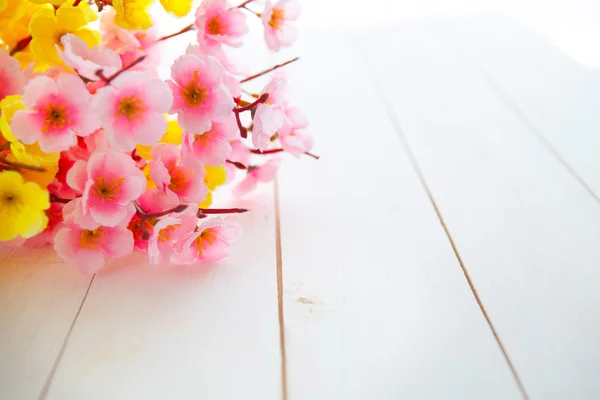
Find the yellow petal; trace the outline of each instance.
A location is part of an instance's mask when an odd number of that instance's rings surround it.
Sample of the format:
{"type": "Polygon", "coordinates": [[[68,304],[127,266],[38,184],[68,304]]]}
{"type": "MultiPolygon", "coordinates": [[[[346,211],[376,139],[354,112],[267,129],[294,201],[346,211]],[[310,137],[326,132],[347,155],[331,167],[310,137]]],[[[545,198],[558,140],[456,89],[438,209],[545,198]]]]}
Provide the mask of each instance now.
{"type": "Polygon", "coordinates": [[[212,193],[208,191],[206,199],[203,202],[198,205],[199,208],[209,208],[212,203],[212,193]]]}
{"type": "Polygon", "coordinates": [[[100,44],[101,39],[99,33],[86,28],[82,28],[73,33],[81,39],[90,47],[94,47],[100,44]]]}
{"type": "Polygon", "coordinates": [[[25,107],[21,100],[21,96],[16,95],[12,95],[4,98],[0,103],[0,131],[5,139],[10,142],[15,142],[17,139],[13,135],[10,126],[14,113],[19,110],[25,109],[25,107]]]}
{"type": "Polygon", "coordinates": [[[176,120],[169,120],[168,123],[166,134],[161,138],[160,142],[164,143],[173,144],[181,144],[183,132],[182,128],[178,124],[176,120]]]}
{"type": "Polygon", "coordinates": [[[171,13],[179,17],[185,16],[191,11],[193,0],[160,0],[161,4],[166,11],[171,13]]]}
{"type": "Polygon", "coordinates": [[[217,187],[222,185],[225,183],[227,176],[225,167],[221,166],[217,167],[206,166],[205,168],[206,174],[204,180],[205,184],[206,184],[210,191],[214,191],[217,187]]]}
{"type": "Polygon", "coordinates": [[[54,35],[58,28],[56,18],[54,14],[54,9],[48,5],[47,7],[45,6],[33,15],[30,22],[29,27],[30,32],[33,38],[42,37],[54,36],[54,35]]]}
{"type": "Polygon", "coordinates": [[[77,7],[68,6],[64,6],[57,9],[56,16],[58,23],[60,31],[73,32],[82,27],[86,25],[88,21],[85,13],[81,8],[77,7]]]}

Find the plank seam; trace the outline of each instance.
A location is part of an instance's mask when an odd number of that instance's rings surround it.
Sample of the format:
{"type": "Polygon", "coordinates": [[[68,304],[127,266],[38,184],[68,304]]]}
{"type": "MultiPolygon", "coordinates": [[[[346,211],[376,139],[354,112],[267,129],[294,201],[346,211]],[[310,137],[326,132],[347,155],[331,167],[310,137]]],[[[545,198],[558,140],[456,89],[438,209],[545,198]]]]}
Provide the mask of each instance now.
{"type": "Polygon", "coordinates": [[[383,106],[392,126],[398,137],[422,186],[425,190],[449,241],[472,293],[498,345],[525,400],[530,399],[521,380],[503,344],[479,295],[455,243],[445,222],[430,189],[418,164],[411,148],[398,120],[395,115],[387,98],[381,89],[379,82],[374,72],[364,60],[365,58],[361,47],[353,43],[363,57],[359,57],[368,74],[377,95],[383,106]]]}
{"type": "Polygon", "coordinates": [[[478,62],[476,62],[474,58],[470,56],[467,50],[456,43],[456,39],[452,37],[452,33],[443,28],[433,29],[439,37],[447,44],[452,47],[470,63],[482,79],[503,104],[516,118],[541,144],[567,171],[572,177],[576,179],[591,196],[600,204],[600,197],[594,191],[577,172],[560,154],[542,132],[527,116],[526,112],[514,102],[507,93],[503,91],[500,87],[478,62]],[[448,39],[449,35],[453,39],[448,39]]]}
{"type": "Polygon", "coordinates": [[[283,282],[282,259],[281,231],[280,214],[279,190],[278,181],[275,178],[274,187],[274,193],[276,232],[276,249],[277,279],[278,313],[281,362],[282,400],[287,400],[287,362],[285,340],[284,318],[283,299],[283,282]]]}
{"type": "Polygon", "coordinates": [[[46,399],[54,377],[61,361],[68,344],[71,335],[75,325],[81,313],[84,304],[90,291],[92,285],[96,276],[95,273],[91,279],[75,316],[64,339],[61,347],[56,359],[48,376],[37,400],[44,400],[46,399]]]}

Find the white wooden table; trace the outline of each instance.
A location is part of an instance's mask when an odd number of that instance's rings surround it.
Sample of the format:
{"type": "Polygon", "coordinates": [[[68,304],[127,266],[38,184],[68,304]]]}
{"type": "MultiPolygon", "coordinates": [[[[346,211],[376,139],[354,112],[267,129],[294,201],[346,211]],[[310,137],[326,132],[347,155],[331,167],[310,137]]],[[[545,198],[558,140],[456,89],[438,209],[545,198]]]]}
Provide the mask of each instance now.
{"type": "Polygon", "coordinates": [[[213,267],[174,270],[149,268],[135,255],[113,262],[106,270],[92,277],[79,275],[49,250],[0,250],[0,398],[8,400],[133,399],[287,399],[292,400],[379,399],[599,399],[600,391],[600,71],[588,71],[510,20],[494,18],[397,24],[359,33],[305,30],[295,50],[303,60],[289,68],[296,101],[309,117],[320,160],[291,160],[284,164],[276,186],[263,185],[257,194],[242,203],[253,211],[240,217],[246,231],[229,260],[213,267]]]}

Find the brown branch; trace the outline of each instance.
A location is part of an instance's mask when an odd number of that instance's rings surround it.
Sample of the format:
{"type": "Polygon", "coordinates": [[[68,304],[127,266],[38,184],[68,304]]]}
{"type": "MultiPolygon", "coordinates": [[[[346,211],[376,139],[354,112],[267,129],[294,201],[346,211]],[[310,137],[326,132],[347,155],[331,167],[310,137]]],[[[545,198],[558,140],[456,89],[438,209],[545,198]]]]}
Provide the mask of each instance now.
{"type": "Polygon", "coordinates": [[[240,83],[244,83],[248,81],[252,80],[266,74],[296,61],[300,58],[298,57],[294,58],[281,64],[275,65],[275,66],[271,68],[258,73],[254,75],[248,77],[240,81],[240,83]]]}

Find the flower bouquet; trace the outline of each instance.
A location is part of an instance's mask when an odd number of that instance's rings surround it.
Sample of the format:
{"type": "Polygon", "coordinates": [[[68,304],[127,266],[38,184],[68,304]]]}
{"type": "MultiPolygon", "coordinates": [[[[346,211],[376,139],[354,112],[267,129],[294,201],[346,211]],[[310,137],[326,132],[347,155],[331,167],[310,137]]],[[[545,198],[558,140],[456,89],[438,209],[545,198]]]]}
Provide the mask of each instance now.
{"type": "Polygon", "coordinates": [[[0,0],[0,241],[23,246],[41,246],[51,243],[59,257],[84,273],[95,273],[104,266],[105,257],[119,257],[135,251],[145,253],[150,264],[211,262],[227,257],[229,244],[239,235],[240,228],[231,214],[249,211],[241,208],[211,208],[213,192],[230,182],[236,197],[252,191],[259,183],[273,180],[280,165],[279,153],[288,152],[295,156],[311,155],[312,140],[305,131],[307,119],[289,103],[285,79],[275,74],[260,94],[245,90],[244,83],[282,67],[294,59],[253,75],[244,75],[228,53],[228,47],[239,48],[253,21],[263,30],[266,46],[274,52],[294,42],[296,32],[293,22],[299,17],[299,0],[279,0],[275,3],[249,0],[237,5],[224,0],[205,0],[194,9],[193,0],[159,0],[164,10],[178,17],[195,16],[193,23],[170,35],[159,37],[150,10],[155,0],[0,0]],[[196,39],[171,65],[170,80],[159,79],[160,43],[185,34],[196,39]]]}

